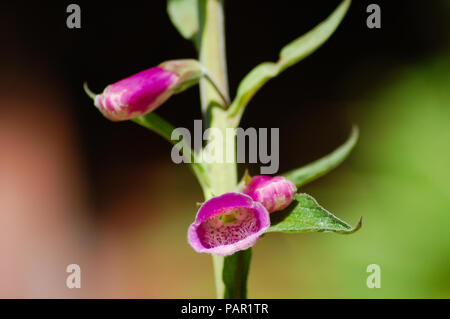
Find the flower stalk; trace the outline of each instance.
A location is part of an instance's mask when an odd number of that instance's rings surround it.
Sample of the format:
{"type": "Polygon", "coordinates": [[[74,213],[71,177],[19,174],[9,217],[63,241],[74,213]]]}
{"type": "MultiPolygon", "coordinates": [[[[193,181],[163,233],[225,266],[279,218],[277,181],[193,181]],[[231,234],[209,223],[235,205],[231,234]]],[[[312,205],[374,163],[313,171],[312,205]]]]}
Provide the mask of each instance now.
{"type": "MultiPolygon", "coordinates": [[[[225,47],[223,0],[200,0],[200,16],[201,26],[199,42],[199,59],[202,65],[206,68],[218,87],[217,91],[208,81],[204,80],[200,81],[200,88],[203,113],[209,127],[217,128],[223,132],[222,136],[226,137],[225,131],[227,127],[233,127],[227,112],[221,106],[225,106],[222,99],[217,92],[222,91],[228,101],[228,88],[227,69],[225,47]]],[[[230,163],[223,161],[213,163],[209,165],[208,170],[211,182],[211,192],[216,196],[229,192],[235,191],[237,183],[237,166],[236,162],[230,163]]],[[[223,280],[224,268],[224,257],[216,255],[212,255],[213,263],[217,298],[224,298],[226,288],[223,280]]],[[[224,138],[211,141],[214,143],[221,143],[221,145],[215,145],[214,149],[221,149],[223,155],[230,151],[235,152],[235,142],[234,138],[230,139],[224,138]]],[[[227,296],[228,297],[245,297],[243,296],[227,296]]]]}
{"type": "Polygon", "coordinates": [[[182,153],[201,186],[205,199],[199,206],[196,218],[188,230],[188,242],[196,252],[212,254],[217,298],[246,298],[248,273],[251,260],[251,248],[265,233],[276,232],[295,233],[329,231],[346,234],[352,233],[361,227],[361,221],[356,227],[352,227],[320,206],[316,200],[307,194],[297,194],[297,188],[328,172],[342,162],[356,143],[358,132],[356,127],[346,143],[327,156],[304,167],[293,170],[281,176],[250,176],[247,172],[239,183],[237,179],[236,146],[235,136],[226,133],[229,128],[236,129],[247,104],[264,83],[309,55],[327,40],[336,29],[350,5],[350,0],[344,0],[327,19],[309,32],[282,48],[278,62],[264,62],[255,67],[241,82],[232,103],[229,99],[224,27],[224,0],[168,0],[168,11],[173,23],[184,37],[194,41],[199,52],[199,59],[170,60],[109,85],[99,94],[94,94],[84,85],[87,95],[94,100],[94,104],[105,117],[112,121],[130,120],[155,132],[174,145],[173,149],[182,153]],[[179,93],[199,83],[204,125],[216,133],[208,141],[208,145],[197,152],[190,148],[190,139],[172,140],[175,127],[153,112],[174,94],[179,93]],[[202,160],[204,155],[213,158],[212,162],[202,160]],[[230,162],[230,155],[235,160],[230,162]]]}

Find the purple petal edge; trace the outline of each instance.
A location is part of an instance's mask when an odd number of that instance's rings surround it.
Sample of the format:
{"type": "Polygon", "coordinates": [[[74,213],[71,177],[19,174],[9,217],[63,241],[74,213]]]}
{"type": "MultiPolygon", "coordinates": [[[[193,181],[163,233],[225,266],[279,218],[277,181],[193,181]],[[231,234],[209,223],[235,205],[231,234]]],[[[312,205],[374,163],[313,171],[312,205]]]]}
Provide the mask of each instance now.
{"type": "Polygon", "coordinates": [[[188,240],[193,249],[200,253],[207,253],[224,256],[231,255],[237,251],[247,249],[255,244],[260,237],[270,226],[270,220],[269,213],[263,205],[254,201],[247,195],[239,193],[227,193],[220,196],[212,198],[204,203],[198,212],[195,221],[190,226],[188,230],[188,240]],[[259,224],[259,229],[250,235],[232,244],[218,246],[209,248],[204,246],[199,236],[198,231],[199,226],[210,217],[224,210],[235,208],[246,208],[252,211],[259,224]]]}

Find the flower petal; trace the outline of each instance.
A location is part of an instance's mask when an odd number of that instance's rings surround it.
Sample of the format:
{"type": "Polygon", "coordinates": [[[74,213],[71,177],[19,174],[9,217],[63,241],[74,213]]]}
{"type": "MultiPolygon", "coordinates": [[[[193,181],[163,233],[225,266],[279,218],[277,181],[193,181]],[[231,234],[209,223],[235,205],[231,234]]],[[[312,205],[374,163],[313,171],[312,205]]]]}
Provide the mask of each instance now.
{"type": "Polygon", "coordinates": [[[227,193],[220,196],[212,198],[204,203],[198,212],[196,219],[189,228],[188,233],[188,241],[196,252],[209,253],[219,255],[230,255],[240,250],[244,250],[254,245],[263,233],[267,230],[270,225],[270,220],[269,215],[264,206],[259,203],[254,201],[248,195],[237,193],[227,193]]]}
{"type": "Polygon", "coordinates": [[[270,213],[281,210],[289,206],[292,201],[297,190],[296,186],[291,182],[283,177],[279,176],[274,177],[259,175],[261,176],[254,176],[246,186],[243,192],[248,195],[254,200],[263,204],[270,213]]]}
{"type": "Polygon", "coordinates": [[[120,121],[132,119],[146,114],[153,111],[174,94],[182,91],[198,83],[205,73],[204,69],[198,61],[191,59],[185,59],[183,60],[170,60],[162,63],[158,66],[145,70],[106,87],[103,93],[96,95],[91,92],[85,84],[85,91],[90,97],[94,99],[94,103],[104,116],[113,121],[120,121]]]}
{"type": "Polygon", "coordinates": [[[106,117],[114,121],[126,120],[140,116],[152,111],[159,106],[173,94],[171,86],[178,81],[178,76],[174,73],[169,72],[160,67],[154,67],[136,74],[106,87],[103,93],[95,97],[95,104],[106,117]]]}

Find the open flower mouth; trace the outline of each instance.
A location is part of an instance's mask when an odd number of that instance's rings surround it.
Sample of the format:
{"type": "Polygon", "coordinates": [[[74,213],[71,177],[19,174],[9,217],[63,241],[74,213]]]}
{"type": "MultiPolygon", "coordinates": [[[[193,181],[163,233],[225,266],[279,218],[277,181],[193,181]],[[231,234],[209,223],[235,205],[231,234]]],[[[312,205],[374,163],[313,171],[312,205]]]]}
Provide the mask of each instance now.
{"type": "Polygon", "coordinates": [[[228,193],[213,198],[204,203],[200,209],[194,222],[189,228],[188,237],[189,242],[195,251],[221,255],[230,255],[237,251],[246,249],[254,245],[260,237],[270,225],[270,221],[269,214],[263,205],[252,200],[249,196],[238,193],[228,193]]]}
{"type": "Polygon", "coordinates": [[[259,221],[251,210],[246,208],[239,208],[237,209],[231,209],[220,212],[210,217],[199,226],[198,231],[199,238],[203,245],[208,248],[211,248],[223,245],[230,245],[246,238],[252,234],[257,232],[259,228],[259,221]]]}

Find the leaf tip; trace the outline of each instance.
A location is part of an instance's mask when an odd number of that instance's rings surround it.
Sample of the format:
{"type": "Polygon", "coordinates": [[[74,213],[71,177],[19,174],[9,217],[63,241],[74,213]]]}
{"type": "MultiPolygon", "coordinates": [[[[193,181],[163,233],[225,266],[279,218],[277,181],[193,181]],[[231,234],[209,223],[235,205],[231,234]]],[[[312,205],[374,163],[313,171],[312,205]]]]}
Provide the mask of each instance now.
{"type": "Polygon", "coordinates": [[[359,221],[355,227],[351,230],[350,231],[345,233],[346,234],[352,234],[356,232],[362,227],[362,223],[363,217],[361,216],[359,221]]]}
{"type": "Polygon", "coordinates": [[[350,133],[351,138],[355,140],[355,142],[358,140],[359,136],[359,129],[358,125],[354,124],[352,126],[351,135],[350,133]]]}

